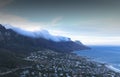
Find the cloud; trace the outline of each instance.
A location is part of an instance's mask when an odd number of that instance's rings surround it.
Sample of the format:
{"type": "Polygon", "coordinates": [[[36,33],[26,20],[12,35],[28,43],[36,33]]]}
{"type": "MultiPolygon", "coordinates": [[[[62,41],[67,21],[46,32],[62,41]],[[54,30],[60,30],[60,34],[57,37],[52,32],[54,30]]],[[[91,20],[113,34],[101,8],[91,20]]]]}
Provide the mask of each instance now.
{"type": "Polygon", "coordinates": [[[61,35],[57,36],[59,35],[54,35],[50,34],[47,30],[43,30],[35,31],[33,32],[24,30],[10,25],[2,25],[5,26],[7,29],[11,29],[20,34],[23,35],[30,37],[37,38],[43,38],[49,40],[56,41],[54,42],[67,41],[71,41],[71,39],[67,37],[59,36],[61,35]]]}
{"type": "Polygon", "coordinates": [[[56,18],[52,20],[51,24],[52,26],[56,26],[59,25],[59,21],[62,20],[63,17],[61,16],[57,17],[56,18]]]}
{"type": "Polygon", "coordinates": [[[53,19],[50,19],[53,21],[49,22],[33,22],[26,19],[26,18],[15,15],[10,14],[6,13],[0,12],[0,24],[9,24],[14,26],[17,27],[30,31],[36,31],[49,27],[53,26],[53,27],[59,24],[60,22],[59,21],[63,18],[61,17],[57,17],[53,19]]]}
{"type": "Polygon", "coordinates": [[[46,27],[46,23],[40,22],[32,22],[22,17],[14,15],[12,15],[5,13],[0,13],[0,23],[3,24],[9,24],[14,26],[17,27],[27,30],[31,31],[38,30],[42,29],[45,25],[46,27]]]}
{"type": "MultiPolygon", "coordinates": [[[[17,32],[24,35],[32,37],[42,37],[46,39],[56,41],[56,42],[63,41],[70,41],[70,39],[69,38],[58,35],[54,35],[56,36],[50,34],[47,30],[44,29],[44,27],[46,27],[50,25],[50,24],[46,22],[47,23],[43,22],[33,22],[29,21],[26,19],[22,17],[14,15],[12,15],[5,13],[0,13],[0,24],[2,24],[7,28],[11,28],[17,32]]],[[[55,21],[53,18],[54,24],[53,22],[54,25],[57,24],[60,18],[55,18],[55,21]]],[[[52,23],[51,21],[50,23],[52,23]]]]}
{"type": "Polygon", "coordinates": [[[4,7],[14,1],[15,0],[0,0],[0,9],[4,7]]]}
{"type": "Polygon", "coordinates": [[[78,22],[76,23],[79,23],[74,25],[76,26],[73,26],[80,30],[85,30],[83,31],[88,32],[88,30],[91,34],[93,31],[93,35],[95,33],[96,34],[97,32],[98,36],[100,34],[104,35],[105,34],[109,34],[110,36],[110,34],[114,35],[118,35],[120,32],[120,18],[118,17],[113,16],[109,16],[105,17],[96,17],[98,18],[94,17],[83,19],[82,19],[78,22]]]}

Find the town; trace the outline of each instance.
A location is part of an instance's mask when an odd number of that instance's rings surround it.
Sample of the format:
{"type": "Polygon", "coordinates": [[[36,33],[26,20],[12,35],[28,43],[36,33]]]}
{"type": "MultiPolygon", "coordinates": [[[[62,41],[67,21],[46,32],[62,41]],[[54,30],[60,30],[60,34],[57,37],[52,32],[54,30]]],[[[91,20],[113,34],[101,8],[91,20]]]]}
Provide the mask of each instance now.
{"type": "Polygon", "coordinates": [[[84,57],[78,56],[76,54],[72,53],[61,53],[55,52],[51,50],[45,50],[43,51],[39,51],[31,53],[30,56],[24,59],[30,61],[34,61],[35,64],[30,68],[29,69],[25,69],[20,73],[20,77],[120,77],[120,73],[117,73],[111,70],[106,67],[105,68],[105,64],[99,63],[89,60],[84,57]]]}

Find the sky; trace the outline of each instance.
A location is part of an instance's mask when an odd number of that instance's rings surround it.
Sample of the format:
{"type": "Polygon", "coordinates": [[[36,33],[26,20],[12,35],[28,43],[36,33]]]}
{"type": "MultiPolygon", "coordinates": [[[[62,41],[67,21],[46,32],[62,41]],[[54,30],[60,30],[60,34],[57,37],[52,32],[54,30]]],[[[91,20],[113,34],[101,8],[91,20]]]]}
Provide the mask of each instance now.
{"type": "Polygon", "coordinates": [[[69,37],[73,40],[80,40],[83,44],[90,45],[120,45],[120,1],[118,0],[0,0],[0,23],[3,24],[9,24],[13,26],[21,28],[27,30],[32,31],[36,31],[44,29],[49,31],[51,34],[56,35],[60,35],[64,36],[69,37]]]}

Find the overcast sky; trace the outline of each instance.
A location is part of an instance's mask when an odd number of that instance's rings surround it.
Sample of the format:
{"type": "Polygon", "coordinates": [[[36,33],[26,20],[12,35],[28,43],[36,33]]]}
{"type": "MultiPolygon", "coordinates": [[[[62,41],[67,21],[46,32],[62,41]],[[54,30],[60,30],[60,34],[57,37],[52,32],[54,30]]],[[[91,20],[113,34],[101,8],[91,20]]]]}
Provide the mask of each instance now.
{"type": "Polygon", "coordinates": [[[94,44],[101,45],[120,45],[120,1],[118,0],[0,0],[0,23],[3,24],[9,24],[18,27],[33,31],[36,30],[45,29],[49,31],[53,34],[58,35],[68,36],[74,40],[79,40],[83,42],[85,44],[96,45],[94,44]]]}

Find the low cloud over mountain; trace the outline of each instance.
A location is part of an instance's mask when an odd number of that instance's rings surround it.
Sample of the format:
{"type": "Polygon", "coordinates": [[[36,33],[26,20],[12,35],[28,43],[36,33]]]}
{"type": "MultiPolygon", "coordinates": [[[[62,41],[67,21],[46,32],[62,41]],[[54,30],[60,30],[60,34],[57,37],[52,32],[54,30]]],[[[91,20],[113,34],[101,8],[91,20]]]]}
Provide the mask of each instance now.
{"type": "Polygon", "coordinates": [[[71,41],[71,39],[66,37],[60,36],[55,36],[50,34],[47,30],[33,31],[28,31],[15,27],[14,27],[10,25],[4,25],[7,29],[11,29],[18,33],[29,37],[38,38],[44,38],[48,40],[51,40],[56,42],[65,41],[71,41]]]}
{"type": "Polygon", "coordinates": [[[9,25],[0,25],[0,48],[3,48],[11,50],[12,48],[13,52],[15,50],[16,52],[16,50],[21,52],[22,51],[24,52],[25,49],[25,52],[36,51],[36,50],[45,49],[49,49],[61,52],[68,52],[76,50],[80,50],[88,48],[89,47],[87,47],[81,43],[81,45],[79,41],[79,44],[71,40],[69,40],[71,39],[66,37],[60,36],[54,36],[50,34],[49,33],[48,31],[44,30],[35,32],[31,32],[27,31],[17,28],[13,27],[9,25]]]}

